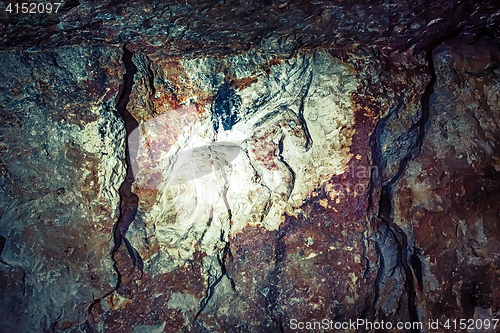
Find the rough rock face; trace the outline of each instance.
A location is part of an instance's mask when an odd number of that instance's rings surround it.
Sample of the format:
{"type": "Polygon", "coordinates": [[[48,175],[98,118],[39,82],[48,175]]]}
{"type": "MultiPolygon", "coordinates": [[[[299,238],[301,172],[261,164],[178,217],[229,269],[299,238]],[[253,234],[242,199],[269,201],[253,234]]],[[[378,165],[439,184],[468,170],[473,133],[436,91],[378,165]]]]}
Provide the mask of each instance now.
{"type": "Polygon", "coordinates": [[[123,124],[113,111],[122,75],[121,54],[116,50],[97,47],[68,47],[40,54],[25,54],[17,52],[5,52],[1,54],[2,71],[0,75],[1,103],[1,212],[0,233],[2,239],[0,291],[2,314],[2,331],[39,332],[49,328],[64,329],[83,321],[92,302],[114,289],[118,279],[110,256],[113,226],[115,222],[119,200],[118,190],[123,178],[124,170],[122,162],[124,135],[123,124]]]}
{"type": "MultiPolygon", "coordinates": [[[[346,194],[332,183],[326,184],[334,175],[344,173],[353,154],[349,149],[352,142],[355,109],[349,96],[360,82],[352,69],[323,51],[301,54],[288,60],[266,59],[264,55],[253,52],[224,59],[195,59],[163,64],[144,57],[133,58],[137,68],[136,81],[128,107],[132,115],[140,121],[137,149],[138,169],[134,191],[139,197],[138,215],[128,231],[128,238],[144,262],[144,277],[152,278],[150,283],[139,282],[145,298],[161,297],[170,309],[180,311],[186,322],[215,329],[220,325],[228,328],[227,319],[251,330],[276,329],[277,321],[274,314],[261,314],[252,321],[245,318],[252,305],[248,303],[248,296],[256,303],[268,302],[278,284],[276,274],[277,236],[276,231],[288,215],[297,217],[306,214],[301,207],[312,191],[323,186],[324,196],[322,204],[325,208],[346,194]],[[203,269],[197,275],[200,286],[185,285],[182,290],[170,292],[155,283],[157,279],[165,280],[199,255],[203,269]],[[241,150],[230,162],[222,153],[212,159],[221,159],[221,167],[197,175],[204,167],[211,169],[209,151],[218,142],[231,144],[241,150]],[[245,263],[245,259],[230,259],[249,249],[259,253],[258,261],[245,263]],[[199,163],[192,161],[178,162],[186,151],[196,152],[199,163]],[[261,254],[261,242],[271,242],[268,255],[261,254]],[[227,314],[212,319],[215,309],[227,308],[227,314]],[[201,96],[214,96],[211,104],[196,102],[201,96]],[[167,92],[165,82],[175,82],[174,90],[179,94],[167,92]],[[261,261],[272,264],[254,273],[253,265],[262,265],[261,261]],[[255,286],[255,273],[269,275],[255,286]],[[244,234],[255,234],[254,228],[259,231],[249,244],[244,234]],[[219,99],[226,97],[223,105],[219,99]]],[[[112,310],[99,317],[121,323],[123,314],[112,310]]],[[[356,255],[348,254],[360,266],[363,246],[357,242],[356,255]]],[[[354,195],[364,196],[368,185],[362,184],[357,191],[354,195]]],[[[312,260],[317,254],[312,247],[305,257],[312,260]]],[[[370,171],[367,165],[364,182],[368,182],[370,171]]],[[[130,298],[132,303],[137,299],[133,293],[130,298]]],[[[312,235],[306,241],[313,245],[312,235]]]]}
{"type": "Polygon", "coordinates": [[[498,69],[498,49],[488,37],[469,46],[456,39],[439,46],[433,56],[436,73],[436,82],[429,112],[430,119],[419,157],[409,163],[395,190],[394,197],[394,221],[408,236],[408,257],[415,273],[415,284],[419,285],[417,306],[423,321],[454,317],[480,319],[489,318],[498,318],[500,308],[498,300],[499,285],[498,270],[498,236],[500,180],[499,147],[500,130],[499,126],[500,106],[498,99],[500,73],[498,69]]]}
{"type": "MultiPolygon", "coordinates": [[[[428,2],[261,2],[213,4],[207,2],[127,3],[65,2],[59,15],[13,15],[2,10],[0,69],[0,309],[0,332],[291,332],[333,331],[316,325],[324,319],[333,324],[359,320],[416,323],[393,331],[430,332],[429,321],[499,318],[499,253],[500,137],[498,4],[442,1],[428,2]]],[[[365,325],[349,331],[371,331],[365,325]]],[[[440,331],[457,331],[441,326],[440,331]]]]}
{"type": "Polygon", "coordinates": [[[1,4],[0,46],[2,50],[19,47],[36,51],[71,44],[81,44],[90,40],[108,45],[115,45],[127,42],[134,51],[165,56],[206,55],[224,55],[245,51],[255,47],[274,55],[290,56],[301,48],[325,47],[340,55],[351,51],[359,45],[377,45],[382,50],[395,49],[407,49],[415,45],[424,50],[432,45],[437,38],[448,35],[458,29],[463,30],[463,37],[471,41],[479,34],[488,33],[498,38],[500,34],[499,3],[495,0],[483,1],[465,0],[460,2],[443,0],[367,1],[363,0],[313,1],[278,0],[248,1],[230,0],[222,2],[195,0],[105,2],[86,0],[65,0],[57,12],[38,14],[22,15],[22,7],[9,13],[5,10],[8,3],[1,4]]]}

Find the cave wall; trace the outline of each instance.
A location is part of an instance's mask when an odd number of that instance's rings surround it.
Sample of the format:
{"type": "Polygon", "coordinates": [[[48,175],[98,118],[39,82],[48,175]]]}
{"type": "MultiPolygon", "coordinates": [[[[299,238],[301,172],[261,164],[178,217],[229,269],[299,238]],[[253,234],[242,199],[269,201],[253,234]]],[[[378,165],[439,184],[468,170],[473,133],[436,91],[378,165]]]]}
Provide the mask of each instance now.
{"type": "Polygon", "coordinates": [[[40,332],[58,322],[58,328],[67,328],[79,322],[87,314],[89,304],[111,291],[117,283],[117,274],[110,253],[113,243],[113,231],[120,199],[118,192],[124,174],[123,159],[125,134],[122,121],[113,111],[123,72],[120,50],[88,46],[61,48],[55,51],[38,54],[2,53],[1,94],[2,182],[0,233],[3,239],[1,256],[2,314],[2,329],[23,332],[40,332]]]}
{"type": "Polygon", "coordinates": [[[434,64],[436,72],[436,82],[429,112],[429,123],[419,156],[410,162],[395,189],[394,198],[394,221],[409,237],[408,244],[414,245],[407,255],[415,256],[415,262],[422,267],[422,275],[416,275],[420,290],[418,299],[419,305],[427,310],[421,312],[426,318],[463,317],[481,319],[494,317],[499,309],[497,295],[499,291],[497,252],[498,246],[497,229],[500,210],[498,206],[499,180],[498,124],[499,114],[498,94],[499,72],[495,64],[498,50],[487,40],[481,38],[475,45],[466,45],[455,39],[441,45],[434,51],[434,64]]]}
{"type": "Polygon", "coordinates": [[[348,321],[423,322],[422,332],[429,332],[428,321],[455,319],[493,319],[499,316],[498,224],[500,220],[500,137],[498,5],[447,2],[362,4],[356,3],[250,3],[216,7],[205,3],[133,4],[100,4],[85,2],[66,2],[60,16],[36,16],[28,23],[22,15],[7,17],[2,31],[0,85],[0,287],[1,331],[26,332],[294,332],[291,322],[348,321]],[[31,26],[32,35],[19,28],[31,26]]]}

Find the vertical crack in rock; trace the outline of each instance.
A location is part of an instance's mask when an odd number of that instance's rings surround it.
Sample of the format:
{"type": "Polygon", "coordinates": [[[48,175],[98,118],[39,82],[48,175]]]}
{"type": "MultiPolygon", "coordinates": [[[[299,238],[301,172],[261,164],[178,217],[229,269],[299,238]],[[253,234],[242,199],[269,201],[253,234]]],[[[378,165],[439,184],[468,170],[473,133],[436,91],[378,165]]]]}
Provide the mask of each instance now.
{"type": "MultiPolygon", "coordinates": [[[[226,241],[221,256],[219,252],[217,255],[217,261],[221,270],[221,274],[216,279],[213,283],[208,282],[207,286],[206,295],[200,302],[199,309],[194,318],[194,322],[196,322],[199,316],[215,293],[215,289],[225,276],[228,278],[234,291],[235,287],[234,280],[228,275],[226,265],[225,263],[229,254],[231,258],[230,241],[226,241]]],[[[224,232],[225,231],[221,231],[220,239],[223,243],[225,237],[224,232]]],[[[210,275],[210,272],[207,273],[210,275]]]]}
{"type": "MultiPolygon", "coordinates": [[[[426,51],[426,58],[431,74],[431,78],[421,98],[421,116],[398,140],[406,139],[406,154],[400,159],[398,171],[389,179],[383,180],[383,171],[387,166],[387,161],[382,150],[382,134],[393,116],[398,114],[404,105],[404,99],[406,92],[402,93],[396,106],[390,110],[387,116],[379,121],[370,140],[375,168],[382,176],[372,174],[371,187],[372,185],[372,194],[377,183],[381,188],[379,203],[378,217],[382,224],[377,230],[378,234],[384,228],[393,239],[396,245],[396,266],[392,268],[391,276],[398,267],[403,270],[405,282],[405,291],[407,295],[409,316],[410,322],[418,322],[419,320],[416,302],[416,293],[414,283],[414,273],[421,289],[422,284],[421,267],[412,269],[407,261],[409,257],[407,235],[394,221],[393,214],[393,187],[402,176],[409,162],[419,155],[425,134],[425,127],[429,119],[430,98],[434,90],[434,85],[436,81],[436,76],[432,56],[434,47],[426,51]],[[421,272],[417,275],[414,271],[421,272]]],[[[386,260],[384,252],[377,242],[376,251],[380,258],[380,267],[375,282],[375,304],[379,303],[380,287],[386,269],[385,264],[386,260]]],[[[416,250],[415,248],[411,261],[412,266],[418,266],[417,261],[413,258],[416,250]]],[[[373,204],[373,198],[370,198],[370,204],[373,204]]]]}
{"type": "Polygon", "coordinates": [[[410,263],[414,273],[417,279],[418,285],[421,292],[423,291],[423,272],[422,263],[420,259],[421,251],[420,249],[414,246],[413,249],[413,253],[410,259],[410,263]]]}
{"type": "MultiPolygon", "coordinates": [[[[152,66],[150,62],[148,62],[147,68],[148,74],[148,78],[149,86],[151,90],[151,97],[154,98],[155,98],[156,93],[156,89],[154,83],[155,79],[155,75],[153,71],[152,66]]],[[[137,72],[137,69],[136,70],[137,72]]]]}
{"type": "Polygon", "coordinates": [[[6,242],[6,238],[2,235],[0,235],[0,258],[1,256],[6,242]]]}
{"type": "Polygon", "coordinates": [[[283,155],[284,149],[283,144],[284,138],[285,140],[285,135],[282,135],[280,139],[279,138],[278,149],[278,155],[277,153],[278,158],[288,170],[290,172],[291,178],[289,181],[289,188],[286,194],[286,197],[281,199],[283,199],[287,202],[290,197],[291,194],[295,185],[296,178],[296,174],[292,167],[290,166],[286,160],[283,155]]]}
{"type": "MultiPolygon", "coordinates": [[[[222,194],[222,198],[228,213],[229,226],[226,235],[225,230],[221,230],[220,241],[225,243],[222,253],[217,253],[217,260],[220,270],[220,274],[213,283],[210,283],[210,271],[208,272],[209,276],[209,280],[207,284],[206,296],[201,300],[199,308],[194,318],[194,322],[196,322],[199,316],[215,293],[215,289],[225,276],[227,277],[231,285],[233,291],[235,291],[235,284],[233,279],[228,274],[225,261],[232,257],[230,247],[229,236],[231,232],[232,220],[232,213],[227,196],[229,188],[229,180],[223,167],[220,168],[224,182],[224,188],[222,194]]],[[[209,226],[212,222],[214,209],[212,207],[207,225],[209,226]]],[[[215,163],[211,160],[212,165],[215,163]]],[[[202,237],[204,237],[204,233],[202,237]]]]}
{"type": "MultiPolygon", "coordinates": [[[[371,172],[370,187],[370,193],[368,211],[370,211],[374,207],[373,196],[374,191],[381,187],[383,192],[384,191],[382,170],[385,169],[387,163],[384,159],[382,152],[381,136],[389,120],[395,115],[397,115],[404,105],[404,98],[406,94],[404,90],[398,101],[397,105],[390,109],[386,117],[379,120],[374,132],[370,138],[369,143],[372,151],[373,165],[371,172]]],[[[382,199],[387,200],[387,194],[381,192],[379,203],[379,209],[377,213],[379,217],[381,216],[390,215],[390,202],[381,201],[382,199]],[[389,209],[389,213],[385,212],[389,209]]]]}
{"type": "Polygon", "coordinates": [[[406,92],[402,93],[397,105],[391,110],[385,118],[380,119],[370,140],[374,167],[370,183],[369,212],[374,208],[374,195],[380,191],[379,203],[377,215],[381,222],[376,228],[376,251],[380,259],[380,266],[375,283],[375,304],[380,303],[380,286],[386,275],[387,263],[394,258],[396,263],[391,275],[399,267],[404,275],[405,290],[408,302],[409,319],[414,322],[419,320],[416,302],[417,295],[414,284],[414,277],[417,281],[418,287],[422,291],[423,287],[422,264],[420,258],[420,249],[412,245],[413,251],[409,252],[408,238],[404,231],[394,222],[393,213],[393,188],[402,176],[408,164],[420,154],[430,115],[430,98],[434,91],[434,86],[436,82],[436,75],[433,60],[433,52],[436,47],[447,40],[458,36],[464,28],[458,25],[454,30],[435,39],[425,51],[431,77],[421,97],[421,112],[419,120],[413,124],[410,128],[397,138],[403,151],[402,156],[399,160],[399,166],[395,175],[384,180],[384,173],[389,157],[386,152],[382,151],[383,141],[387,139],[382,136],[391,118],[402,109],[406,92]],[[391,251],[391,246],[379,246],[388,241],[388,235],[396,246],[395,252],[391,251]],[[396,253],[396,258],[391,257],[396,253]]]}
{"type": "Polygon", "coordinates": [[[278,304],[279,290],[280,282],[280,278],[282,270],[283,262],[285,258],[286,254],[286,245],[284,240],[285,232],[280,226],[276,240],[274,258],[274,267],[270,279],[270,289],[268,294],[266,298],[266,309],[268,314],[278,329],[280,333],[284,333],[283,322],[283,313],[278,304]]]}
{"type": "Polygon", "coordinates": [[[376,305],[379,300],[380,294],[380,284],[385,271],[385,262],[384,257],[382,251],[378,242],[375,242],[375,250],[379,258],[380,262],[380,267],[377,273],[377,275],[375,281],[374,290],[375,294],[374,301],[374,308],[376,305]]]}
{"type": "MultiPolygon", "coordinates": [[[[312,85],[313,75],[312,71],[308,71],[308,76],[306,79],[306,83],[302,86],[300,91],[297,96],[300,100],[298,113],[298,117],[302,125],[302,129],[306,138],[306,143],[305,148],[307,152],[312,146],[313,144],[313,139],[309,131],[307,123],[304,117],[304,110],[305,100],[309,92],[311,85],[312,85]]],[[[302,79],[306,74],[303,73],[311,66],[309,62],[308,64],[303,70],[300,76],[302,79]]]]}
{"type": "MultiPolygon", "coordinates": [[[[132,162],[136,160],[134,154],[138,153],[128,143],[126,138],[125,143],[126,176],[119,189],[120,197],[120,213],[118,221],[115,226],[114,234],[115,244],[112,250],[113,259],[121,244],[124,242],[128,252],[135,266],[137,266],[143,273],[143,261],[136,249],[130,243],[125,236],[130,224],[134,221],[138,206],[138,196],[132,192],[132,185],[134,181],[132,162]]],[[[117,110],[124,122],[127,136],[138,127],[138,122],[133,117],[127,109],[127,107],[134,82],[134,75],[138,71],[132,60],[133,54],[124,45],[123,49],[124,53],[122,58],[126,69],[124,76],[122,92],[117,103],[117,110]]],[[[121,282],[120,273],[117,268],[118,278],[117,288],[121,282]]]]}
{"type": "MultiPolygon", "coordinates": [[[[407,262],[408,255],[408,251],[407,236],[402,229],[398,227],[395,223],[391,222],[389,225],[392,233],[397,243],[397,265],[394,269],[397,267],[402,267],[404,271],[405,275],[405,289],[407,294],[408,300],[408,307],[410,319],[411,322],[418,322],[419,320],[417,308],[416,303],[416,293],[413,280],[413,273],[407,262]]],[[[413,328],[412,331],[416,331],[413,328]]]]}
{"type": "Polygon", "coordinates": [[[27,274],[25,270],[23,270],[23,274],[22,281],[23,290],[22,295],[25,296],[26,294],[26,276],[27,274]]]}
{"type": "Polygon", "coordinates": [[[121,273],[117,266],[117,262],[115,256],[123,241],[135,267],[136,267],[143,273],[143,261],[136,249],[131,244],[125,236],[130,224],[134,221],[138,206],[138,196],[132,193],[132,186],[134,179],[132,164],[136,159],[137,150],[129,146],[127,138],[132,131],[138,127],[138,123],[128,111],[127,108],[134,82],[134,74],[138,71],[132,60],[133,53],[124,46],[122,60],[126,68],[123,78],[123,86],[116,104],[116,114],[123,119],[126,131],[125,144],[125,152],[126,176],[119,189],[120,205],[120,210],[118,220],[115,225],[113,234],[114,240],[114,245],[111,254],[117,276],[117,282],[114,288],[103,296],[94,300],[88,308],[89,315],[95,305],[110,295],[120,287],[122,281],[121,277],[121,273]]]}

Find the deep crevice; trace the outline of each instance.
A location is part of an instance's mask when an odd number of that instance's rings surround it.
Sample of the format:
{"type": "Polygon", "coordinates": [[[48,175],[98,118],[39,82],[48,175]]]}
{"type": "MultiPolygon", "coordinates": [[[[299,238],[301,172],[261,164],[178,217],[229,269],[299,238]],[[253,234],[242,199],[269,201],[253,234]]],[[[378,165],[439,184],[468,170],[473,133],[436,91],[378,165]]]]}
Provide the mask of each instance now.
{"type": "Polygon", "coordinates": [[[278,158],[285,166],[290,173],[291,177],[291,183],[292,187],[289,191],[289,193],[286,193],[286,198],[281,198],[286,200],[288,200],[290,196],[293,191],[294,186],[295,188],[296,175],[295,171],[293,169],[287,162],[283,156],[284,149],[283,142],[285,138],[284,134],[280,139],[278,145],[278,155],[277,153],[278,158]]]}
{"type": "Polygon", "coordinates": [[[152,67],[151,63],[149,61],[148,63],[148,68],[147,66],[148,72],[148,78],[149,84],[151,91],[151,98],[155,98],[156,94],[156,89],[154,84],[155,78],[154,73],[151,67],[152,67]]]}
{"type": "Polygon", "coordinates": [[[414,246],[413,249],[413,253],[410,259],[411,266],[415,275],[417,279],[418,285],[421,292],[423,291],[423,271],[422,262],[420,258],[421,252],[421,250],[414,246]]]}
{"type": "MultiPolygon", "coordinates": [[[[393,269],[393,273],[397,267],[403,269],[405,277],[405,290],[407,295],[408,303],[409,318],[411,322],[419,322],[418,310],[416,302],[417,296],[414,283],[414,272],[408,263],[408,243],[406,233],[393,221],[393,187],[402,176],[410,161],[420,155],[421,149],[425,134],[425,128],[429,120],[430,98],[434,91],[434,87],[436,80],[436,75],[432,56],[434,48],[443,41],[440,40],[430,49],[426,51],[426,58],[431,75],[431,77],[421,98],[421,115],[418,121],[409,128],[406,133],[411,134],[416,134],[416,140],[409,148],[407,154],[401,159],[397,173],[389,180],[384,181],[383,177],[375,179],[372,174],[371,185],[370,208],[373,203],[373,193],[375,189],[375,184],[379,184],[381,188],[378,211],[378,217],[383,225],[390,231],[397,245],[397,265],[393,269]]],[[[405,91],[398,100],[397,105],[389,111],[388,115],[382,119],[380,119],[370,140],[374,165],[381,175],[386,166],[381,149],[381,136],[390,118],[401,110],[404,104],[405,91]]],[[[379,285],[385,273],[384,255],[377,243],[376,250],[380,258],[381,265],[375,281],[375,305],[379,299],[380,289],[379,285]]],[[[422,276],[418,278],[420,290],[422,276]]],[[[412,332],[418,332],[418,330],[412,330],[412,332]]]]}
{"type": "Polygon", "coordinates": [[[278,305],[279,297],[279,287],[281,284],[281,279],[280,279],[283,263],[286,257],[286,245],[284,238],[286,232],[283,228],[283,224],[281,224],[276,237],[274,256],[274,267],[270,276],[269,291],[266,297],[266,312],[279,330],[280,333],[284,332],[283,323],[283,317],[284,315],[278,305]]]}
{"type": "MultiPolygon", "coordinates": [[[[126,238],[126,233],[129,227],[134,220],[136,215],[139,201],[138,196],[132,192],[132,185],[135,179],[133,173],[132,162],[136,156],[131,156],[137,152],[132,152],[129,146],[128,137],[138,126],[138,122],[130,113],[127,108],[134,83],[134,76],[137,72],[137,68],[132,61],[133,53],[127,49],[124,44],[123,51],[124,51],[122,59],[126,69],[124,76],[124,85],[119,99],[117,103],[117,110],[124,122],[126,131],[125,150],[126,176],[119,189],[120,199],[120,213],[118,221],[115,226],[114,234],[115,244],[112,251],[113,259],[123,241],[135,265],[143,272],[143,261],[138,253],[126,238]]],[[[119,274],[118,286],[121,283],[119,274]]]]}
{"type": "Polygon", "coordinates": [[[385,260],[379,244],[378,242],[375,242],[375,250],[379,258],[380,262],[380,267],[377,273],[377,275],[374,284],[374,290],[375,294],[374,301],[374,307],[375,307],[379,299],[380,295],[380,284],[383,276],[385,272],[385,260]]]}
{"type": "MultiPolygon", "coordinates": [[[[417,295],[415,289],[413,277],[413,272],[408,264],[407,260],[408,256],[408,248],[407,237],[403,230],[394,223],[390,223],[390,227],[396,241],[398,249],[397,267],[402,267],[404,271],[405,275],[405,288],[407,293],[408,301],[408,309],[411,322],[417,322],[419,321],[417,305],[416,304],[417,295]]],[[[411,332],[418,332],[419,330],[412,329],[411,332]]]]}
{"type": "Polygon", "coordinates": [[[1,256],[6,242],[6,238],[2,235],[0,235],[0,258],[1,256]]]}
{"type": "MultiPolygon", "coordinates": [[[[217,253],[217,260],[221,270],[220,276],[212,283],[208,282],[208,287],[206,292],[206,296],[200,301],[200,305],[199,309],[194,318],[194,322],[196,322],[199,316],[215,293],[215,289],[225,276],[229,279],[234,292],[235,286],[233,279],[228,275],[225,263],[228,256],[232,257],[229,240],[228,242],[226,242],[221,256],[217,253]]],[[[223,241],[224,237],[223,231],[221,231],[221,241],[223,241]]]]}
{"type": "Polygon", "coordinates": [[[143,275],[143,261],[136,249],[129,242],[125,235],[131,223],[134,221],[138,206],[138,197],[132,191],[132,186],[134,179],[132,164],[136,157],[136,151],[131,151],[128,141],[128,137],[131,132],[138,127],[138,122],[130,113],[127,109],[134,82],[134,76],[137,72],[137,68],[132,61],[133,53],[127,49],[124,44],[122,60],[126,70],[123,77],[123,85],[119,96],[116,103],[116,113],[124,122],[126,132],[125,143],[125,152],[126,176],[119,189],[120,205],[120,210],[118,220],[114,226],[113,236],[114,238],[114,245],[111,254],[115,271],[117,274],[117,282],[115,288],[101,297],[93,301],[88,308],[88,313],[90,314],[95,305],[103,299],[107,297],[120,287],[122,281],[121,277],[121,273],[118,268],[115,256],[123,241],[135,267],[137,267],[143,275]]]}
{"type": "MultiPolygon", "coordinates": [[[[304,118],[304,111],[305,99],[308,94],[310,88],[312,83],[312,79],[313,77],[312,73],[309,73],[309,77],[307,81],[301,89],[299,94],[300,100],[298,115],[297,115],[302,125],[303,132],[306,137],[306,150],[309,151],[313,144],[313,139],[309,131],[306,120],[304,118]]],[[[303,76],[301,73],[301,77],[303,76]]]]}

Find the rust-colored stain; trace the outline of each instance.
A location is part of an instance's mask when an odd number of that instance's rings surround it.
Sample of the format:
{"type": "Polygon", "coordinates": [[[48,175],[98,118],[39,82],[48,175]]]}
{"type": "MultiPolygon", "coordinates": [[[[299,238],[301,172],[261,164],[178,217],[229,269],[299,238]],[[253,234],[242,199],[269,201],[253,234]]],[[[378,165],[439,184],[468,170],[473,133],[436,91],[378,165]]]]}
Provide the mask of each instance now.
{"type": "Polygon", "coordinates": [[[275,126],[264,133],[255,137],[251,139],[251,152],[257,162],[269,170],[280,170],[277,163],[279,159],[276,153],[278,147],[276,143],[271,140],[277,136],[278,130],[275,126]]]}
{"type": "Polygon", "coordinates": [[[249,87],[254,83],[258,82],[258,78],[254,76],[250,76],[250,77],[243,78],[238,80],[238,79],[235,80],[235,84],[234,84],[237,89],[242,90],[249,87]]]}
{"type": "Polygon", "coordinates": [[[179,61],[172,60],[168,61],[158,62],[164,73],[165,80],[167,78],[168,88],[171,91],[166,91],[164,86],[159,87],[157,93],[159,93],[161,97],[157,98],[153,95],[151,99],[154,105],[155,110],[157,114],[161,114],[167,111],[180,109],[194,91],[194,89],[187,73],[179,61]]]}
{"type": "Polygon", "coordinates": [[[272,66],[281,64],[282,60],[280,59],[271,59],[268,64],[270,65],[268,66],[272,66]]]}
{"type": "Polygon", "coordinates": [[[268,63],[267,63],[262,66],[262,70],[267,74],[272,74],[271,68],[272,66],[281,64],[281,60],[279,59],[270,59],[268,63]]]}
{"type": "Polygon", "coordinates": [[[167,111],[174,110],[181,108],[183,100],[182,101],[181,96],[178,96],[174,94],[163,94],[158,97],[151,98],[151,100],[154,106],[155,114],[155,115],[164,113],[166,109],[167,111]]]}
{"type": "Polygon", "coordinates": [[[139,204],[141,208],[141,209],[145,209],[148,210],[152,208],[156,202],[157,197],[158,193],[158,189],[150,188],[135,187],[133,191],[139,198],[139,204]]]}
{"type": "MultiPolygon", "coordinates": [[[[98,304],[92,308],[90,321],[95,325],[103,324],[104,331],[123,333],[131,332],[131,328],[141,325],[155,326],[166,322],[165,332],[180,332],[186,329],[190,330],[189,323],[186,325],[184,317],[181,311],[177,309],[169,309],[167,305],[172,293],[181,293],[190,294],[200,300],[205,297],[206,281],[202,273],[201,262],[203,261],[202,254],[196,250],[194,254],[194,260],[185,266],[180,267],[169,273],[160,274],[153,277],[147,274],[141,275],[138,270],[133,268],[130,257],[126,254],[126,250],[123,245],[117,253],[116,259],[122,276],[122,282],[119,288],[114,292],[118,295],[111,294],[105,301],[110,309],[106,311],[102,306],[98,304]]],[[[189,315],[194,318],[195,313],[189,315]]]]}

